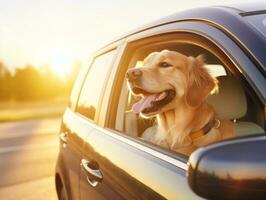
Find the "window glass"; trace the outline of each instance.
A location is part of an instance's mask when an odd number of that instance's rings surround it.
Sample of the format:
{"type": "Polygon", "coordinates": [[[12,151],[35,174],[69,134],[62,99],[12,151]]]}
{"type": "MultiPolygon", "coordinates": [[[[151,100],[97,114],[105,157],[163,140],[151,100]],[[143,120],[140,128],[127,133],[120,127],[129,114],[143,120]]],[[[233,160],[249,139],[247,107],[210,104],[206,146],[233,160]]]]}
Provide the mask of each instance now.
{"type": "Polygon", "coordinates": [[[98,107],[101,93],[104,85],[105,80],[107,75],[110,70],[113,58],[116,51],[114,50],[99,56],[95,59],[90,69],[83,86],[78,103],[77,112],[78,112],[92,120],[94,120],[96,111],[98,107]]]}
{"type": "Polygon", "coordinates": [[[69,107],[73,110],[75,109],[76,103],[78,99],[78,96],[82,86],[82,84],[85,78],[87,70],[88,70],[87,66],[83,66],[80,71],[75,82],[71,93],[69,107]]]}

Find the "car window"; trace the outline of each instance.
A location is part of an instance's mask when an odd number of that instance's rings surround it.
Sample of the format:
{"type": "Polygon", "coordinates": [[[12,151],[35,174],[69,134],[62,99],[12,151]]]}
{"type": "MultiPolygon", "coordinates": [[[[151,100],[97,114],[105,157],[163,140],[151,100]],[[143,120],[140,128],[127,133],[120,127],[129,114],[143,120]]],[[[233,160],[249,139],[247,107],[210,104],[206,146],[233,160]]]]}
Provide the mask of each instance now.
{"type": "Polygon", "coordinates": [[[80,71],[74,84],[70,97],[69,107],[74,111],[75,109],[79,94],[83,83],[87,73],[88,67],[84,65],[80,70],[80,71]]]}
{"type": "MultiPolygon", "coordinates": [[[[157,121],[156,117],[154,117],[146,118],[134,113],[132,109],[133,105],[137,102],[140,101],[141,97],[140,96],[136,96],[129,92],[128,96],[125,114],[124,131],[125,131],[127,135],[131,135],[137,137],[142,137],[146,130],[155,130],[157,125],[157,121]],[[132,124],[135,124],[133,121],[136,121],[136,126],[132,126],[132,124]]],[[[227,73],[224,66],[220,64],[206,64],[205,66],[211,75],[217,78],[219,77],[223,77],[227,75],[227,73]]],[[[136,64],[137,67],[141,67],[141,65],[142,61],[137,61],[136,64]]]]}
{"type": "MultiPolygon", "coordinates": [[[[146,49],[142,47],[132,55],[132,59],[129,63],[129,72],[136,68],[140,69],[143,65],[145,58],[153,52],[159,52],[165,49],[181,53],[187,56],[193,56],[194,58],[202,54],[205,58],[205,67],[211,76],[217,80],[218,85],[210,94],[206,101],[213,111],[215,113],[213,123],[208,123],[202,127],[197,127],[193,130],[187,132],[189,140],[185,142],[189,146],[191,140],[196,147],[188,151],[177,148],[172,148],[170,141],[157,142],[162,136],[157,137],[156,133],[160,133],[162,124],[158,121],[163,119],[157,116],[148,116],[139,113],[143,106],[153,105],[148,98],[158,99],[162,96],[155,96],[146,91],[142,91],[137,89],[133,95],[126,86],[130,84],[125,80],[130,78],[128,74],[125,78],[119,100],[118,105],[115,129],[129,136],[140,139],[142,141],[148,142],[182,154],[188,155],[200,146],[204,146],[211,143],[210,141],[215,142],[222,139],[252,135],[264,132],[264,126],[265,122],[263,110],[261,106],[247,90],[240,77],[233,73],[231,69],[227,66],[217,57],[209,51],[193,44],[170,44],[167,46],[149,47],[146,49]],[[212,136],[208,135],[209,131],[214,129],[216,125],[219,130],[224,131],[223,136],[216,135],[211,139],[212,136]],[[209,139],[201,141],[205,134],[209,139]],[[232,135],[225,135],[226,132],[232,132],[232,135]],[[136,95],[137,91],[142,95],[136,95]],[[212,128],[208,129],[210,124],[212,128]],[[155,97],[149,97],[153,95],[155,97]]],[[[146,87],[152,87],[156,79],[151,77],[156,75],[156,71],[152,75],[144,76],[148,79],[146,87]]],[[[168,128],[165,134],[170,134],[176,125],[174,121],[164,121],[168,124],[168,128]]],[[[195,120],[207,119],[203,117],[206,115],[204,109],[199,112],[202,116],[195,120]]],[[[139,73],[142,77],[144,72],[133,72],[132,78],[135,79],[139,73]]],[[[157,79],[160,82],[156,87],[160,87],[162,83],[162,76],[157,79]]],[[[137,81],[143,81],[144,77],[141,79],[134,82],[138,88],[140,84],[137,81]]],[[[183,116],[180,116],[179,123],[188,123],[182,120],[183,116]]],[[[169,75],[164,77],[169,80],[169,75]]],[[[159,93],[165,96],[165,93],[159,93]]]]}
{"type": "Polygon", "coordinates": [[[92,120],[96,119],[95,118],[95,115],[98,108],[100,99],[101,93],[103,89],[105,81],[112,65],[112,63],[116,50],[112,50],[114,51],[110,51],[97,57],[96,57],[90,68],[79,97],[77,108],[77,112],[92,120]]]}

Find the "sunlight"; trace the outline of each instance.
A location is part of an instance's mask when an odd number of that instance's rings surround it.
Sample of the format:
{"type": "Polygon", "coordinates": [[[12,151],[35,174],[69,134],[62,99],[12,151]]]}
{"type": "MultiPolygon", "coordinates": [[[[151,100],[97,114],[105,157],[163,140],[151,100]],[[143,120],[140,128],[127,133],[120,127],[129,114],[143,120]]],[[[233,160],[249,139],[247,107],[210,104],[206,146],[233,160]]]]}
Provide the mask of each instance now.
{"type": "Polygon", "coordinates": [[[59,76],[60,78],[64,78],[71,73],[73,61],[73,59],[70,55],[70,54],[65,51],[59,50],[58,50],[54,52],[51,59],[51,68],[55,74],[59,76]]]}

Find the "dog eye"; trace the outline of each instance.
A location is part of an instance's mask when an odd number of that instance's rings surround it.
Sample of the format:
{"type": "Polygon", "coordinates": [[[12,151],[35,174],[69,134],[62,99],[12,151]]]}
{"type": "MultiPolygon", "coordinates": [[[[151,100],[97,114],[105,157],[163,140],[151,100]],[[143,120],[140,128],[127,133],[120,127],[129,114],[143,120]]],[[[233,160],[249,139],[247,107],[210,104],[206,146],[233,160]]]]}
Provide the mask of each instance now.
{"type": "Polygon", "coordinates": [[[167,67],[171,67],[172,65],[166,62],[161,62],[157,65],[160,67],[167,68],[167,67]]]}

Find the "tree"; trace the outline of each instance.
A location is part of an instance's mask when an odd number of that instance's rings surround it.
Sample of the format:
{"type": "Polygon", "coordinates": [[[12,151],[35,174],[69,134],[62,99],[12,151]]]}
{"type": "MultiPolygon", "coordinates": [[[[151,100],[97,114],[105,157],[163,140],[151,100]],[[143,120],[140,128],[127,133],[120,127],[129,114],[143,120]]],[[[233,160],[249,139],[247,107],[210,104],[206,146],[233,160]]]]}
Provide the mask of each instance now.
{"type": "Polygon", "coordinates": [[[11,98],[11,94],[12,86],[11,81],[12,77],[11,74],[7,68],[2,61],[1,63],[0,61],[0,101],[6,100],[5,101],[10,99],[11,98]]]}
{"type": "Polygon", "coordinates": [[[41,69],[39,69],[31,65],[28,65],[23,68],[16,68],[15,73],[13,76],[4,64],[0,61],[0,101],[5,101],[13,99],[13,100],[24,101],[40,100],[53,99],[59,97],[69,97],[73,84],[82,63],[76,62],[75,67],[72,72],[65,80],[58,77],[56,75],[47,65],[41,69]]]}

